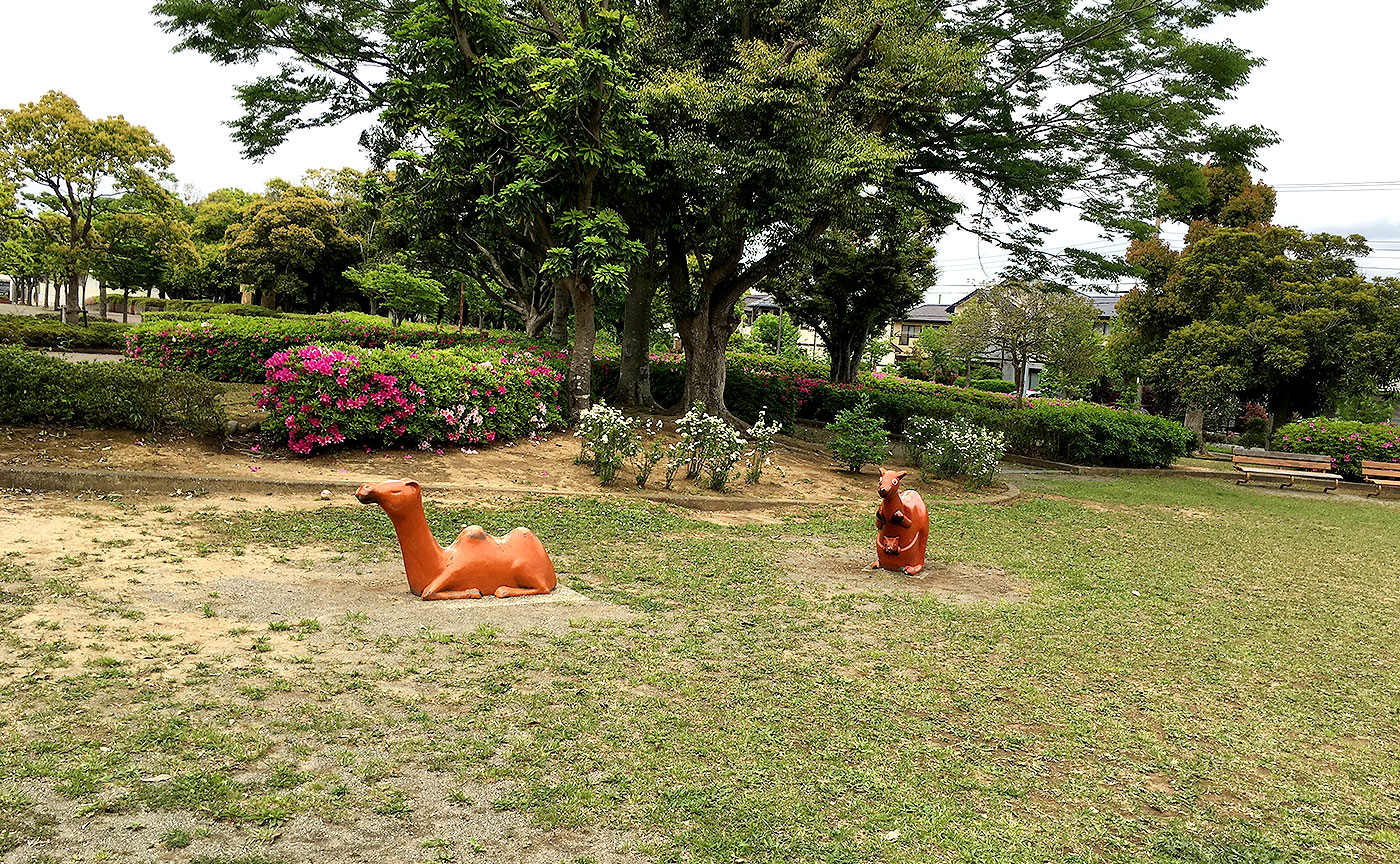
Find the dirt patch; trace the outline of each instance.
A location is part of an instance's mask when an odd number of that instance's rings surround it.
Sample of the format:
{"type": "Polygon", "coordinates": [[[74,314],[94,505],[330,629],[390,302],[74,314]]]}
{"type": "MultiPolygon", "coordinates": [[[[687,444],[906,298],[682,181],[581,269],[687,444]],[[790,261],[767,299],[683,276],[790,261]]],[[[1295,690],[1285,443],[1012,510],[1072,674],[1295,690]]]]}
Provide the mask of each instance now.
{"type": "Polygon", "coordinates": [[[877,593],[899,592],[913,594],[930,594],[945,602],[967,604],[1017,602],[1029,596],[1031,586],[1001,568],[968,562],[945,562],[929,558],[922,573],[914,576],[882,569],[871,569],[873,550],[831,550],[795,543],[795,548],[782,557],[782,563],[787,577],[808,587],[830,593],[844,591],[867,591],[877,593]]]}
{"type": "MultiPolygon", "coordinates": [[[[0,427],[0,466],[135,471],[251,479],[362,482],[410,476],[430,489],[435,484],[528,491],[549,491],[627,497],[637,491],[631,467],[625,468],[611,486],[603,488],[587,466],[574,464],[579,445],[569,432],[555,433],[534,441],[442,451],[347,449],[305,457],[292,456],[285,450],[261,447],[252,436],[219,441],[142,434],[117,430],[83,430],[0,427]]],[[[839,470],[824,451],[798,439],[780,436],[773,459],[783,470],[768,470],[757,484],[734,483],[727,493],[714,492],[677,477],[671,492],[719,501],[736,497],[813,502],[874,502],[878,477],[873,466],[856,475],[839,470]]],[[[919,482],[914,471],[909,485],[931,500],[967,498],[972,495],[958,483],[946,481],[919,482]]],[[[661,490],[664,467],[653,474],[648,490],[661,490]]],[[[667,432],[659,437],[669,443],[675,436],[667,432]]]]}
{"type": "MultiPolygon", "coordinates": [[[[434,633],[461,635],[485,630],[510,636],[531,632],[559,634],[583,620],[622,620],[632,616],[630,610],[587,597],[567,586],[571,574],[561,570],[559,587],[550,595],[425,603],[409,592],[397,549],[377,561],[358,561],[309,545],[287,555],[254,547],[241,553],[200,549],[198,529],[181,522],[197,509],[210,507],[208,499],[152,498],[136,509],[115,507],[112,502],[50,493],[12,493],[0,493],[0,534],[6,548],[50,572],[58,586],[11,624],[19,632],[35,635],[35,641],[64,645],[60,665],[42,653],[17,659],[0,677],[20,677],[54,665],[53,675],[73,674],[96,662],[151,664],[153,673],[174,680],[197,661],[218,657],[242,667],[270,640],[304,640],[307,651],[337,651],[321,644],[320,630],[353,628],[365,639],[431,638],[434,633]],[[94,640],[93,633],[110,633],[115,638],[94,640]]],[[[254,501],[219,501],[219,508],[231,512],[274,505],[305,508],[304,500],[267,498],[254,501]]],[[[280,653],[261,660],[276,665],[286,662],[280,653]]]]}

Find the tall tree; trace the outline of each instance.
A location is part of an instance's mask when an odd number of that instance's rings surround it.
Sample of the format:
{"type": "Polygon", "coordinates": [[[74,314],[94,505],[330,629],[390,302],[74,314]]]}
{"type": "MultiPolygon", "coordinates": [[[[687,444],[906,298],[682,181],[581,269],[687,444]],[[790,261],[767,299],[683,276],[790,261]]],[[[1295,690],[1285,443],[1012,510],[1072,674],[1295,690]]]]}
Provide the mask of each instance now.
{"type": "Polygon", "coordinates": [[[1026,371],[1030,361],[1055,362],[1062,366],[1077,366],[1080,361],[1075,352],[1097,351],[1098,343],[1084,338],[1083,333],[1092,333],[1098,310],[1080,296],[1041,285],[1002,281],[979,290],[976,296],[959,305],[953,317],[954,326],[966,314],[968,323],[959,328],[957,336],[969,345],[981,341],[986,350],[997,352],[1012,364],[1018,404],[1023,404],[1026,389],[1026,371]]]}
{"type": "Polygon", "coordinates": [[[357,260],[358,246],[354,238],[341,227],[335,203],[312,190],[302,187],[291,187],[276,196],[256,199],[245,208],[238,221],[226,229],[224,255],[244,283],[256,287],[264,304],[270,306],[299,304],[313,312],[331,308],[349,284],[342,273],[357,260]]]}
{"type": "Polygon", "coordinates": [[[1265,403],[1276,425],[1294,412],[1322,412],[1336,399],[1376,389],[1400,377],[1400,279],[1367,280],[1359,274],[1355,261],[1370,252],[1363,237],[1305,233],[1299,229],[1255,223],[1246,227],[1223,227],[1203,221],[1192,224],[1184,251],[1170,257],[1157,254],[1154,260],[1171,263],[1164,273],[1153,274],[1119,303],[1122,327],[1113,340],[1113,350],[1164,394],[1180,393],[1188,410],[1204,410],[1225,404],[1228,396],[1265,403]]]}
{"type": "Polygon", "coordinates": [[[1039,251],[1048,228],[1034,223],[1035,213],[1076,205],[1092,220],[1116,231],[1139,226],[1158,167],[1203,152],[1247,155],[1272,137],[1262,129],[1219,129],[1210,122],[1220,102],[1243,83],[1255,61],[1229,43],[1213,44],[1189,36],[1219,15],[1260,7],[1265,0],[1014,3],[963,0],[931,7],[924,3],[748,3],[717,7],[703,0],[654,0],[638,7],[650,45],[642,108],[665,144],[663,158],[681,190],[667,248],[677,321],[687,352],[687,398],[713,405],[723,390],[723,347],[735,323],[730,311],[736,297],[789,264],[870,189],[911,183],[920,208],[935,226],[960,225],[1012,250],[1015,275],[1049,274],[1060,278],[1123,272],[1123,265],[1083,251],[1054,256],[1039,251]],[[977,192],[970,209],[957,200],[967,185],[977,192]]]}
{"type": "Polygon", "coordinates": [[[775,282],[775,290],[792,316],[813,330],[823,342],[831,359],[830,380],[847,384],[854,381],[867,345],[896,317],[919,303],[934,282],[933,250],[924,231],[916,224],[907,224],[905,220],[888,219],[863,231],[831,231],[816,243],[809,273],[795,285],[775,282]]]}
{"type": "Polygon", "coordinates": [[[134,289],[164,288],[173,283],[178,273],[196,265],[200,258],[186,223],[167,210],[152,206],[146,212],[126,211],[109,214],[99,223],[100,245],[94,258],[93,273],[101,282],[104,290],[117,289],[122,292],[122,320],[127,320],[130,292],[134,289]]]}
{"type": "Polygon", "coordinates": [[[377,110],[383,125],[369,141],[382,158],[397,161],[397,174],[434,185],[467,182],[475,210],[471,235],[489,253],[498,235],[521,246],[572,304],[575,324],[570,376],[571,408],[576,413],[589,405],[597,291],[624,291],[629,269],[642,250],[611,202],[619,187],[643,175],[636,152],[651,145],[636,116],[628,57],[636,29],[631,17],[605,0],[517,7],[495,2],[368,0],[298,0],[163,0],[155,6],[166,28],[182,35],[181,48],[203,51],[221,62],[254,62],[265,56],[288,54],[279,72],[238,88],[245,110],[233,133],[251,156],[267,154],[297,127],[331,124],[353,114],[377,110]]]}
{"type": "Polygon", "coordinates": [[[19,186],[37,187],[42,192],[28,197],[36,204],[64,218],[37,223],[58,231],[52,240],[63,256],[66,282],[65,321],[75,322],[81,311],[81,286],[96,243],[94,225],[104,214],[121,211],[123,199],[146,200],[158,192],[157,177],[163,177],[173,158],[146,128],[132,125],[120,116],[97,119],[86,118],[73,98],[52,90],[35,102],[22,104],[18,109],[0,109],[0,176],[19,186]]]}

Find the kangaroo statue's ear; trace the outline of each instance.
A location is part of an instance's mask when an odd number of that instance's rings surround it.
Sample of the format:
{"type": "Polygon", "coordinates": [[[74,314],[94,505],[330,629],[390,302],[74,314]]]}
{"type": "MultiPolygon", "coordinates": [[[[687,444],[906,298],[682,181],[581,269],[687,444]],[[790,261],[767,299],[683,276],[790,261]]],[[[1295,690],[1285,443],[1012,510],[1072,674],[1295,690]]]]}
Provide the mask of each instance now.
{"type": "Polygon", "coordinates": [[[905,471],[901,471],[896,474],[894,479],[899,480],[903,478],[909,473],[906,469],[905,471]]]}
{"type": "Polygon", "coordinates": [[[401,482],[416,489],[421,489],[420,483],[415,480],[405,478],[401,482]]]}

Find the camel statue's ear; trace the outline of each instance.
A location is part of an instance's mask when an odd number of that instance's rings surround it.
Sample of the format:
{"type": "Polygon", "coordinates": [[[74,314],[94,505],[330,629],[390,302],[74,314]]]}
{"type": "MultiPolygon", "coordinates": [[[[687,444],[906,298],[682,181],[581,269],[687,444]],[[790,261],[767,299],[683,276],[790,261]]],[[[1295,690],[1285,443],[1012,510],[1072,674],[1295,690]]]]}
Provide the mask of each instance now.
{"type": "Polygon", "coordinates": [[[418,481],[404,478],[401,482],[416,489],[420,489],[421,487],[418,481]]]}

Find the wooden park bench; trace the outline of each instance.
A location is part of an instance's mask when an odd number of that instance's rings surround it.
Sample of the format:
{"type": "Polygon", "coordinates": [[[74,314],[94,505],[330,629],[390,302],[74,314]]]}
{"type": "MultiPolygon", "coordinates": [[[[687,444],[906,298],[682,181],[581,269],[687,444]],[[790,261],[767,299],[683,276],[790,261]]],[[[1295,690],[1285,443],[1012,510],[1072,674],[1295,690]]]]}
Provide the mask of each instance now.
{"type": "Polygon", "coordinates": [[[1280,488],[1291,487],[1296,479],[1313,480],[1332,483],[1324,491],[1338,488],[1342,476],[1331,472],[1332,457],[1324,455],[1278,452],[1241,448],[1237,447],[1234,451],[1232,460],[1234,468],[1244,473],[1244,478],[1236,482],[1240,485],[1248,484],[1255,476],[1277,481],[1285,477],[1287,482],[1280,482],[1280,488]]]}
{"type": "Polygon", "coordinates": [[[1386,486],[1395,487],[1400,487],[1400,462],[1394,462],[1362,460],[1363,477],[1366,481],[1375,485],[1375,491],[1369,493],[1368,497],[1377,497],[1386,486]]]}

